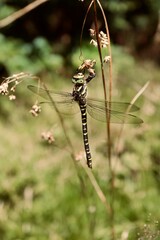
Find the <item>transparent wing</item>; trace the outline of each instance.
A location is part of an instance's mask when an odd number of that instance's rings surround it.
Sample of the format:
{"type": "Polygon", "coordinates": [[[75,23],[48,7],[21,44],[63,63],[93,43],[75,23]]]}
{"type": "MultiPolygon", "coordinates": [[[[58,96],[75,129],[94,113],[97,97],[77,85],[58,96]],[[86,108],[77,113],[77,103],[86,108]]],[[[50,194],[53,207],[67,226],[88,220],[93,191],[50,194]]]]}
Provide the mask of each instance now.
{"type": "Polygon", "coordinates": [[[106,122],[106,111],[109,111],[110,115],[110,122],[115,123],[120,123],[139,124],[143,122],[140,118],[131,114],[129,112],[133,112],[138,110],[139,108],[136,106],[129,103],[115,102],[107,103],[107,106],[105,106],[105,101],[98,100],[94,99],[87,99],[87,111],[91,117],[92,117],[97,120],[104,122],[106,122]],[[127,111],[128,108],[128,112],[127,111]]]}
{"type": "Polygon", "coordinates": [[[67,115],[74,114],[78,112],[79,112],[79,107],[77,103],[75,102],[71,93],[58,91],[51,90],[47,90],[42,88],[38,88],[37,86],[29,85],[28,88],[30,90],[34,93],[43,98],[47,100],[48,101],[41,102],[41,104],[48,104],[53,107],[54,107],[54,104],[60,112],[67,115]]]}
{"type": "Polygon", "coordinates": [[[67,102],[69,103],[73,101],[73,97],[71,93],[58,91],[51,90],[47,90],[43,88],[39,88],[36,86],[31,85],[27,86],[29,90],[45,99],[49,101],[51,101],[51,98],[56,102],[62,103],[67,102]]]}
{"type": "Polygon", "coordinates": [[[139,110],[139,106],[138,108],[136,105],[125,102],[106,102],[103,100],[91,98],[87,98],[87,104],[96,108],[99,108],[104,110],[105,112],[106,110],[106,109],[114,111],[121,113],[123,113],[127,111],[128,113],[130,112],[134,112],[139,110]]]}
{"type": "MultiPolygon", "coordinates": [[[[135,105],[129,104],[131,103],[119,102],[105,102],[104,100],[100,100],[92,98],[87,98],[87,110],[91,117],[92,117],[97,120],[104,122],[106,122],[106,111],[109,111],[110,115],[110,121],[114,123],[127,123],[138,124],[143,122],[141,119],[129,113],[131,113],[139,110],[139,108],[135,105]]],[[[41,102],[43,103],[47,103],[53,107],[54,107],[54,103],[55,104],[59,111],[64,114],[68,115],[73,114],[79,112],[79,107],[77,103],[75,102],[71,93],[58,91],[48,90],[41,88],[39,88],[35,86],[29,85],[28,88],[29,90],[47,100],[46,102],[41,102]],[[53,102],[51,100],[52,98],[53,102]]]]}

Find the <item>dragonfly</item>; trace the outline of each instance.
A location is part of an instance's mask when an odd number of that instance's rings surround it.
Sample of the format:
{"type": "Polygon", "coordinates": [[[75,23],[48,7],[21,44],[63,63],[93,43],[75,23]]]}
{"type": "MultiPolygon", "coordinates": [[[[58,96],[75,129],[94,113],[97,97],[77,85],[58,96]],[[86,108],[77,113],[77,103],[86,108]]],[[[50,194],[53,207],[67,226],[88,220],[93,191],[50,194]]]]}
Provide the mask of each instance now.
{"type": "Polygon", "coordinates": [[[143,122],[141,119],[131,113],[140,110],[136,105],[124,102],[108,102],[100,99],[92,98],[87,98],[87,85],[95,76],[94,71],[90,71],[87,79],[82,72],[79,72],[73,76],[72,81],[74,85],[72,92],[66,92],[51,90],[46,89],[31,85],[27,86],[29,90],[47,100],[48,101],[40,103],[48,103],[55,106],[61,113],[66,114],[72,114],[80,111],[81,114],[82,128],[84,146],[88,168],[92,168],[92,159],[90,149],[88,136],[87,117],[87,113],[93,118],[102,122],[106,122],[106,111],[109,115],[108,119],[112,123],[122,123],[139,124],[143,122]],[[77,108],[78,105],[78,110],[77,108]]]}

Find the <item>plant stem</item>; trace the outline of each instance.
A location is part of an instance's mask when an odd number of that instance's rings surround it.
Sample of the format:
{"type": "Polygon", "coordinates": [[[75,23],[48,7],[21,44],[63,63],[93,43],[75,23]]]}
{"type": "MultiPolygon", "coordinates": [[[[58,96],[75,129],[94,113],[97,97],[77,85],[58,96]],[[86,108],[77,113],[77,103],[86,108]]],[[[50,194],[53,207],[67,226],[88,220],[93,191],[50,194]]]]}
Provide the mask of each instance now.
{"type": "MultiPolygon", "coordinates": [[[[101,66],[102,80],[104,93],[104,97],[106,106],[105,105],[106,109],[112,109],[111,108],[112,86],[112,63],[111,54],[110,39],[108,26],[106,18],[102,7],[99,1],[100,0],[94,0],[94,17],[95,27],[96,37],[98,48],[98,50],[101,66]],[[108,49],[110,58],[109,65],[109,88],[108,93],[107,95],[106,81],[104,71],[104,65],[102,55],[101,47],[99,38],[98,34],[99,34],[98,24],[97,13],[97,8],[96,4],[97,2],[100,8],[104,19],[106,31],[108,39],[109,44],[108,45],[108,49]],[[107,97],[108,95],[108,99],[107,97]]],[[[114,189],[115,189],[114,185],[115,177],[114,172],[112,168],[111,159],[111,136],[110,117],[110,111],[108,110],[106,112],[106,121],[107,139],[108,139],[107,144],[107,149],[109,166],[111,177],[110,191],[111,197],[110,205],[111,209],[110,215],[111,219],[111,230],[112,240],[115,240],[114,220],[114,189]]]]}

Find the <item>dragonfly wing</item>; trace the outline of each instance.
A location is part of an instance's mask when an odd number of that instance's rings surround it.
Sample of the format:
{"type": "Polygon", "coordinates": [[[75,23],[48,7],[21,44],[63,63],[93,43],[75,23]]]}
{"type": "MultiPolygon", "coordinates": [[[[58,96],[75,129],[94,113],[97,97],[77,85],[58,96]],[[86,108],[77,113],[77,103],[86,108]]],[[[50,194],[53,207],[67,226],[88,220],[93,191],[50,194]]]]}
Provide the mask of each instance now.
{"type": "Polygon", "coordinates": [[[40,96],[45,99],[49,101],[51,101],[52,98],[55,102],[62,102],[66,101],[65,102],[73,100],[73,97],[71,93],[58,91],[43,89],[45,88],[40,88],[36,86],[30,85],[28,86],[27,86],[29,90],[36,94],[36,95],[40,96]]]}
{"type": "Polygon", "coordinates": [[[78,105],[75,101],[69,102],[65,103],[67,102],[49,102],[45,101],[47,102],[40,102],[40,104],[47,104],[51,106],[53,108],[57,108],[57,110],[61,113],[65,115],[72,115],[78,113],[80,110],[78,105]]]}
{"type": "MultiPolygon", "coordinates": [[[[125,113],[120,112],[112,110],[109,109],[108,111],[110,115],[110,122],[113,123],[118,123],[123,124],[121,123],[135,124],[139,124],[143,122],[141,119],[131,114],[125,113]]],[[[106,122],[106,108],[98,106],[97,104],[91,104],[91,102],[90,101],[87,105],[87,111],[91,117],[92,117],[97,120],[104,122],[106,122]]]]}
{"type": "Polygon", "coordinates": [[[87,102],[89,105],[93,105],[104,110],[105,112],[107,108],[108,109],[112,111],[115,111],[121,113],[131,113],[139,110],[139,106],[138,108],[136,105],[125,102],[107,102],[103,100],[91,98],[87,98],[87,102]]]}
{"type": "Polygon", "coordinates": [[[143,120],[134,115],[130,114],[115,113],[111,113],[111,123],[130,124],[139,124],[143,123],[143,120]]]}
{"type": "Polygon", "coordinates": [[[41,102],[41,104],[46,104],[44,103],[51,105],[49,106],[55,107],[63,114],[69,115],[74,114],[78,112],[79,112],[79,108],[77,103],[75,102],[71,93],[58,91],[51,90],[47,90],[43,88],[38,88],[37,86],[29,85],[28,88],[30,90],[34,93],[43,98],[47,100],[48,101],[41,102]]]}

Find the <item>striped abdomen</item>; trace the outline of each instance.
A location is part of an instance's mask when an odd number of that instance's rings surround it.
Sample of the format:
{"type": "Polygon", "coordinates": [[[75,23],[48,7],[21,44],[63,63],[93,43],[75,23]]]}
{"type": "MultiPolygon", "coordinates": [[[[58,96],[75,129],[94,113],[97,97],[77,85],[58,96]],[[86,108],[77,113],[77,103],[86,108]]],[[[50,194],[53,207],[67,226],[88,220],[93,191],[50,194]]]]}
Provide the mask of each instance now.
{"type": "Polygon", "coordinates": [[[86,104],[83,105],[80,105],[81,114],[82,120],[82,127],[83,137],[85,152],[86,154],[87,164],[89,168],[92,168],[92,160],[90,150],[88,138],[87,122],[86,104]]]}

